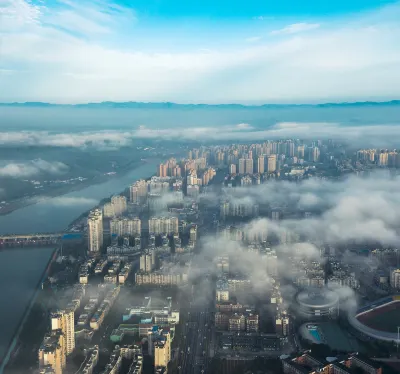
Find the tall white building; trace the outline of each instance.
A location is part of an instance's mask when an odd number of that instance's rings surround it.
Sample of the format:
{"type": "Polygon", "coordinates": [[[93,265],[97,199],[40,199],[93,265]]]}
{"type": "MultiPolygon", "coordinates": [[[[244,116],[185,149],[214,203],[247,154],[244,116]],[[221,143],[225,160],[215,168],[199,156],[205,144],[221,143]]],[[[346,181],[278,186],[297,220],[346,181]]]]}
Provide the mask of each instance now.
{"type": "Polygon", "coordinates": [[[74,318],[74,312],[71,308],[71,310],[62,310],[51,314],[51,330],[61,330],[63,334],[65,339],[66,353],[68,355],[72,353],[75,347],[75,341],[74,318]]]}
{"type": "Polygon", "coordinates": [[[179,231],[179,221],[177,217],[152,217],[149,221],[149,232],[157,235],[161,234],[165,234],[178,233],[179,231]]]}
{"type": "Polygon", "coordinates": [[[141,235],[141,220],[136,217],[134,218],[115,218],[110,221],[110,235],[123,236],[127,235],[130,236],[134,236],[136,237],[141,235]]]}
{"type": "Polygon", "coordinates": [[[144,180],[140,180],[130,186],[130,201],[134,203],[140,203],[144,202],[147,196],[148,188],[147,182],[144,180]]]}
{"type": "Polygon", "coordinates": [[[247,174],[253,174],[253,160],[252,158],[248,158],[247,160],[246,158],[245,165],[245,169],[247,174]]]}
{"type": "Polygon", "coordinates": [[[127,198],[124,196],[118,195],[116,195],[111,198],[111,204],[112,204],[114,208],[114,212],[115,216],[118,216],[126,212],[127,208],[127,198]]]}
{"type": "Polygon", "coordinates": [[[272,155],[268,156],[267,161],[267,171],[268,173],[272,173],[276,171],[277,161],[275,153],[274,155],[272,155]]]}
{"type": "Polygon", "coordinates": [[[197,239],[197,225],[194,225],[190,228],[189,233],[189,240],[195,242],[197,239]]]}
{"type": "Polygon", "coordinates": [[[140,256],[140,270],[144,271],[145,272],[151,272],[155,267],[155,251],[151,251],[149,252],[144,254],[140,256]]]}
{"type": "Polygon", "coordinates": [[[169,182],[157,180],[151,180],[149,184],[148,183],[149,188],[149,192],[153,194],[162,194],[167,192],[170,190],[170,186],[169,182]]]}
{"type": "Polygon", "coordinates": [[[246,159],[242,158],[240,160],[239,158],[239,163],[238,168],[239,170],[238,169],[239,174],[245,174],[246,170],[246,159]]]}
{"type": "Polygon", "coordinates": [[[400,289],[400,269],[396,268],[391,268],[390,271],[390,285],[391,287],[396,289],[400,289]]]}
{"type": "Polygon", "coordinates": [[[103,217],[101,209],[95,209],[89,213],[87,224],[88,226],[88,248],[90,253],[96,252],[100,252],[103,244],[103,217]]]}
{"type": "Polygon", "coordinates": [[[111,198],[111,202],[109,203],[104,204],[103,209],[103,214],[105,218],[117,217],[124,213],[127,209],[127,200],[125,196],[116,195],[111,198]]]}
{"type": "Polygon", "coordinates": [[[115,216],[114,207],[111,203],[108,203],[104,204],[103,209],[103,214],[104,218],[110,218],[115,216]]]}
{"type": "Polygon", "coordinates": [[[191,185],[187,185],[187,196],[193,198],[197,198],[199,196],[200,190],[199,186],[197,185],[189,184],[191,185]]]}

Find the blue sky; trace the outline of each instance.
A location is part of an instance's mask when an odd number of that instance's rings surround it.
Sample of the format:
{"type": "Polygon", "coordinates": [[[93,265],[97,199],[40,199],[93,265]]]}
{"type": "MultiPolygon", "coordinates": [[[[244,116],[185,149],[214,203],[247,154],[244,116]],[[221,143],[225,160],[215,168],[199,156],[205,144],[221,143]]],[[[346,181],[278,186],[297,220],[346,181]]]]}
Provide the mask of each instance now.
{"type": "Polygon", "coordinates": [[[314,102],[360,100],[384,100],[400,97],[400,3],[392,1],[356,0],[340,1],[283,1],[171,0],[35,0],[0,0],[0,101],[44,101],[66,103],[111,100],[198,102],[220,103],[235,102],[252,103],[275,102],[314,102]]]}

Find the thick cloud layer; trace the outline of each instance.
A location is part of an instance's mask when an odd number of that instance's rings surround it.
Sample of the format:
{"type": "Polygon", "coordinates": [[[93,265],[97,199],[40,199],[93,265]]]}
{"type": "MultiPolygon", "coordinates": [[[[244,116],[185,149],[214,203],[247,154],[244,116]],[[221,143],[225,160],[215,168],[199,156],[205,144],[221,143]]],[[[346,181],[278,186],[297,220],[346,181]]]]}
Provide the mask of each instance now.
{"type": "Polygon", "coordinates": [[[280,230],[288,230],[308,239],[331,243],[362,242],[378,242],[384,245],[398,245],[400,241],[400,235],[398,222],[400,221],[400,192],[398,188],[400,181],[400,176],[391,176],[383,172],[377,172],[368,177],[362,178],[353,176],[341,181],[329,181],[313,179],[307,180],[301,183],[279,182],[272,181],[262,185],[248,188],[227,189],[228,198],[244,203],[265,205],[274,207],[282,211],[283,216],[287,215],[286,219],[279,222],[272,222],[267,218],[256,221],[257,229],[267,228],[279,233],[280,230]],[[314,212],[311,218],[293,217],[292,213],[299,210],[314,212]]]}
{"type": "Polygon", "coordinates": [[[151,127],[141,126],[128,131],[108,130],[92,132],[62,133],[53,133],[42,131],[0,132],[0,145],[35,146],[69,147],[82,148],[93,147],[105,150],[118,148],[132,145],[134,140],[180,140],[184,141],[191,140],[200,141],[257,141],[295,138],[308,139],[334,139],[349,142],[355,147],[374,147],[385,148],[396,147],[396,140],[400,135],[400,128],[399,124],[387,125],[347,126],[336,123],[321,123],[317,122],[309,123],[280,123],[264,128],[256,128],[250,124],[242,123],[229,126],[213,126],[212,122],[208,127],[191,127],[193,126],[157,129],[151,127]]]}
{"type": "Polygon", "coordinates": [[[68,166],[63,163],[55,161],[53,162],[49,162],[41,159],[38,159],[27,162],[21,163],[16,163],[12,162],[0,168],[0,177],[7,177],[18,178],[31,177],[40,174],[44,173],[53,174],[62,174],[68,170],[68,166]]]}

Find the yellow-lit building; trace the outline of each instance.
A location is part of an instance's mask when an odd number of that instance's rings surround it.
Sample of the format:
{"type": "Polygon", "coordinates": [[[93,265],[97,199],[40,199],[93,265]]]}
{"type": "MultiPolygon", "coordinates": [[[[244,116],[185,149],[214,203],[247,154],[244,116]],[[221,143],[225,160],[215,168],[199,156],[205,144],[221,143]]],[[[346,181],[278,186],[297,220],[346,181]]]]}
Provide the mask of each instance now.
{"type": "Polygon", "coordinates": [[[75,348],[75,339],[74,316],[74,310],[62,310],[52,314],[51,317],[51,327],[53,331],[61,330],[64,336],[66,349],[66,354],[68,355],[72,353],[75,348]]]}
{"type": "Polygon", "coordinates": [[[40,346],[38,354],[39,364],[39,370],[41,371],[51,367],[55,374],[62,374],[65,368],[66,364],[66,350],[65,339],[61,329],[57,329],[59,330],[54,330],[47,334],[45,336],[41,346],[40,346]]]}
{"type": "Polygon", "coordinates": [[[168,331],[167,333],[163,332],[162,338],[160,341],[156,341],[154,344],[154,360],[155,368],[160,367],[167,367],[169,362],[171,358],[171,339],[170,334],[168,331]]]}

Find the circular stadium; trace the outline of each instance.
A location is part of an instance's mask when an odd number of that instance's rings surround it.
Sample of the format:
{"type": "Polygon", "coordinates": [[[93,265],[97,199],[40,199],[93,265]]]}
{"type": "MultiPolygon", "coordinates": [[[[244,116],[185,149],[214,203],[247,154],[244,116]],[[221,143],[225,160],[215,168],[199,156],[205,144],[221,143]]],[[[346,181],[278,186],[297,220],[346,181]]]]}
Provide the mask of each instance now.
{"type": "Polygon", "coordinates": [[[296,295],[296,299],[298,306],[298,310],[301,315],[305,318],[309,319],[322,318],[337,318],[339,311],[339,297],[337,293],[333,291],[326,288],[318,288],[316,289],[312,288],[302,291],[296,295]]]}
{"type": "Polygon", "coordinates": [[[363,307],[349,312],[348,317],[349,322],[352,326],[354,328],[363,334],[375,339],[389,342],[398,341],[398,327],[400,327],[400,295],[396,295],[380,299],[363,307]]]}

